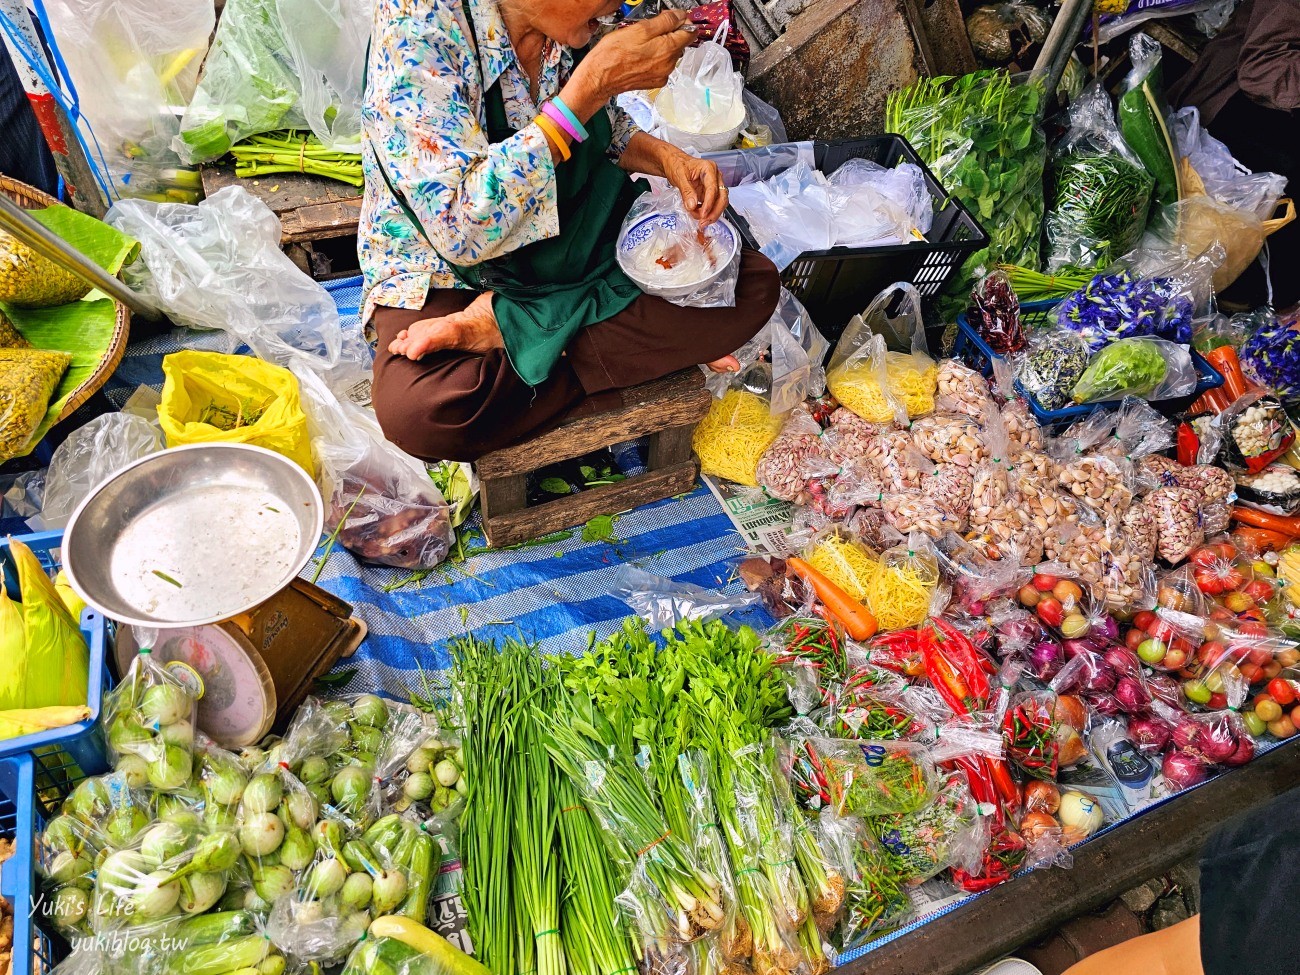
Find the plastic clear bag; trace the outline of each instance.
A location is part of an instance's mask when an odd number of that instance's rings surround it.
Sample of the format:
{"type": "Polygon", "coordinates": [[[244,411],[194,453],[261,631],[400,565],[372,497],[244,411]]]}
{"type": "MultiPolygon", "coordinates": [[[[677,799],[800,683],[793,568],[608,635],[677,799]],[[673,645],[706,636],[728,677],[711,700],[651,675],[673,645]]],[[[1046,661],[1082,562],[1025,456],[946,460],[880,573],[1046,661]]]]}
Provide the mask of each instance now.
{"type": "Polygon", "coordinates": [[[190,103],[215,21],[213,4],[190,0],[53,0],[45,5],[58,40],[60,52],[80,98],[80,109],[94,126],[99,150],[108,164],[115,193],[125,197],[166,193],[168,199],[194,203],[202,193],[198,172],[177,171],[182,164],[171,144],[179,129],[176,107],[190,103]]]}
{"type": "Polygon", "coordinates": [[[1154,181],[1119,133],[1109,96],[1099,83],[1094,83],[1069,107],[1069,129],[1053,155],[1053,189],[1045,221],[1047,269],[1090,267],[1107,264],[1136,245],[1145,228],[1154,181]]]}
{"type": "Polygon", "coordinates": [[[782,288],[776,309],[765,328],[770,341],[772,381],[771,403],[774,412],[785,413],[793,409],[809,397],[820,397],[825,392],[826,380],[823,364],[830,345],[819,331],[804,307],[788,290],[782,288]]]}
{"type": "Polygon", "coordinates": [[[1197,376],[1188,347],[1161,339],[1146,337],[1119,340],[1108,345],[1094,356],[1074,387],[1073,398],[1076,403],[1109,401],[1132,395],[1158,401],[1189,395],[1196,388],[1197,376]]]}
{"type": "Polygon", "coordinates": [[[975,870],[980,862],[987,837],[977,804],[971,795],[963,772],[943,776],[933,802],[913,813],[878,817],[867,822],[869,827],[884,849],[895,874],[909,886],[915,886],[935,876],[949,866],[965,864],[975,870]]]}
{"type": "Polygon", "coordinates": [[[328,148],[338,151],[359,153],[362,133],[361,115],[366,56],[368,51],[373,5],[367,0],[276,0],[275,4],[285,46],[291,58],[299,84],[300,98],[298,109],[317,139],[328,148]]]}
{"type": "Polygon", "coordinates": [[[1138,33],[1129,40],[1129,55],[1132,66],[1125,78],[1118,106],[1118,123],[1123,136],[1155,181],[1154,200],[1161,204],[1176,202],[1182,195],[1178,155],[1170,129],[1171,116],[1165,98],[1162,69],[1162,47],[1157,41],[1145,34],[1138,33]]]}
{"type": "Polygon", "coordinates": [[[149,654],[157,631],[136,629],[135,638],[140,650],[123,680],[105,697],[103,719],[109,754],[117,771],[124,774],[133,788],[149,787],[160,792],[178,792],[189,788],[194,764],[194,746],[196,703],[195,692],[181,681],[182,670],[162,667],[149,654]]]}
{"type": "Polygon", "coordinates": [[[702,473],[757,488],[756,474],[759,462],[779,435],[783,422],[783,415],[773,412],[770,405],[771,375],[770,366],[758,363],[729,378],[733,385],[711,404],[709,411],[696,427],[692,439],[692,446],[700,461],[702,473]],[[746,384],[758,386],[763,392],[750,391],[746,384]],[[765,377],[766,388],[761,388],[765,377]]]}
{"type": "Polygon", "coordinates": [[[890,286],[876,296],[864,312],[850,321],[836,346],[828,367],[828,387],[838,400],[862,418],[871,422],[888,422],[890,415],[901,425],[934,410],[937,379],[937,367],[926,346],[921,297],[912,285],[900,282],[890,286]]]}
{"type": "Polygon", "coordinates": [[[741,135],[741,148],[748,149],[784,144],[788,141],[785,125],[777,109],[761,99],[746,87],[743,91],[743,99],[746,110],[745,128],[741,135]]]}
{"type": "Polygon", "coordinates": [[[1195,172],[1208,196],[1221,203],[1238,210],[1245,210],[1263,221],[1271,216],[1286,187],[1286,177],[1270,172],[1253,173],[1235,159],[1226,145],[1211,136],[1200,123],[1198,108],[1189,105],[1174,114],[1173,129],[1179,154],[1195,172]]]}
{"type": "Polygon", "coordinates": [[[103,480],[134,461],[161,449],[163,445],[158,426],[139,417],[121,413],[110,413],[90,421],[72,433],[55,451],[50,461],[41,516],[47,529],[64,528],[77,505],[103,480]]]}
{"type": "Polygon", "coordinates": [[[739,274],[740,250],[738,245],[729,261],[722,263],[725,255],[722,233],[730,230],[736,241],[731,225],[700,229],[697,220],[686,212],[679,190],[662,184],[636,199],[620,228],[618,257],[620,266],[643,292],[685,307],[732,307],[735,303],[735,289],[739,274]],[[632,233],[638,241],[629,252],[624,248],[632,233]]]}
{"type": "Polygon", "coordinates": [[[776,175],[761,181],[735,186],[730,190],[730,204],[745,219],[762,253],[783,271],[804,252],[828,250],[834,246],[837,232],[830,187],[825,176],[801,160],[776,175]]]}
{"type": "Polygon", "coordinates": [[[226,331],[262,358],[282,366],[301,359],[326,376],[333,387],[351,386],[369,373],[369,348],[343,334],[336,306],[326,291],[297,268],[280,248],[281,226],[270,209],[241,187],[227,187],[195,206],[129,201],[116,202],[106,219],[109,224],[141,241],[141,258],[123,274],[130,287],[150,299],[180,326],[226,331]]]}
{"type": "Polygon", "coordinates": [[[849,159],[829,175],[830,200],[835,222],[835,246],[864,247],[908,242],[928,234],[933,218],[933,205],[922,169],[906,161],[891,170],[867,159],[849,159]]]}
{"type": "Polygon", "coordinates": [[[1031,335],[1027,350],[1016,358],[1015,368],[1020,386],[1045,410],[1058,410],[1070,404],[1074,386],[1087,368],[1089,355],[1087,345],[1079,335],[1067,329],[1039,330],[1031,335]]]}
{"type": "Polygon", "coordinates": [[[232,145],[254,134],[281,128],[303,128],[306,122],[298,108],[301,88],[292,56],[287,47],[275,0],[231,0],[223,10],[214,40],[195,93],[189,101],[172,147],[184,162],[191,165],[213,160],[227,153],[232,145]]]}
{"type": "Polygon", "coordinates": [[[728,148],[733,144],[746,120],[746,108],[743,97],[744,83],[741,75],[735,71],[729,54],[724,46],[727,30],[717,31],[713,39],[686,50],[664,86],[653,99],[655,134],[678,147],[705,152],[728,148]]]}
{"type": "Polygon", "coordinates": [[[669,628],[684,620],[709,620],[762,603],[758,594],[747,592],[727,594],[688,583],[677,582],[628,565],[618,567],[609,591],[610,595],[625,602],[655,630],[669,628]]]}
{"type": "Polygon", "coordinates": [[[1244,393],[1216,418],[1215,423],[1225,433],[1221,455],[1230,469],[1243,469],[1250,473],[1257,472],[1284,455],[1295,441],[1295,432],[1280,401],[1257,390],[1244,393]]]}
{"type": "Polygon", "coordinates": [[[941,412],[960,413],[984,423],[997,415],[998,409],[986,380],[983,376],[954,359],[944,359],[939,366],[937,374],[937,393],[936,408],[941,412]]]}
{"type": "Polygon", "coordinates": [[[421,464],[386,440],[371,411],[335,397],[319,377],[306,368],[296,367],[318,469],[318,482],[327,505],[326,526],[331,531],[338,527],[337,543],[364,560],[412,570],[433,568],[445,558],[453,540],[449,507],[421,464]]]}

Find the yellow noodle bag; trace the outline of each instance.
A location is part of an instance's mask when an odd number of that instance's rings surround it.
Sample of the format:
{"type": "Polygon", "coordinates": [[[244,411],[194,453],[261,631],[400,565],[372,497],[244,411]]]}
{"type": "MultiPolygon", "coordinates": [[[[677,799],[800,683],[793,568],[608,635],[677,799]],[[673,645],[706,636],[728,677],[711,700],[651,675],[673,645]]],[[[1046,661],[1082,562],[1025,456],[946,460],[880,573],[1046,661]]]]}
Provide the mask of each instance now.
{"type": "Polygon", "coordinates": [[[86,704],[88,691],[89,653],[77,622],[73,620],[39,561],[26,545],[15,539],[10,542],[9,551],[16,568],[21,602],[15,602],[0,583],[0,710],[28,709],[62,705],[86,704]]]}
{"type": "Polygon", "coordinates": [[[814,542],[806,557],[807,562],[855,599],[865,604],[875,578],[880,568],[879,556],[868,546],[852,537],[837,531],[831,531],[814,542]]]}
{"type": "Polygon", "coordinates": [[[936,364],[927,351],[919,292],[911,285],[898,283],[882,291],[861,315],[853,317],[837,344],[827,375],[828,388],[840,403],[866,421],[879,423],[894,421],[903,424],[934,411],[938,371],[936,364]]]}
{"type": "Polygon", "coordinates": [[[759,462],[780,433],[784,417],[771,414],[769,403],[764,397],[744,389],[730,388],[718,399],[714,401],[694,432],[692,445],[700,461],[702,473],[752,487],[758,487],[756,475],[759,462]]]}
{"type": "Polygon", "coordinates": [[[301,406],[298,380],[288,370],[253,357],[187,350],[168,355],[163,359],[164,385],[158,411],[168,448],[195,443],[245,443],[269,449],[290,458],[314,476],[306,415],[301,406]]]}

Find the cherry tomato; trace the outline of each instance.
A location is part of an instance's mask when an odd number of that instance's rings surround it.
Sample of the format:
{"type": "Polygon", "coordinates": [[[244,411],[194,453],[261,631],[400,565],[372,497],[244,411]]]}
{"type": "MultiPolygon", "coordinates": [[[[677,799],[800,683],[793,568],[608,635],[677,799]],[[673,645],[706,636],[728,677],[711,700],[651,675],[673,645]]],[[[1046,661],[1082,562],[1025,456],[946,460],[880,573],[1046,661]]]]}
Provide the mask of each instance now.
{"type": "Polygon", "coordinates": [[[1282,666],[1276,660],[1272,660],[1262,668],[1264,679],[1271,680],[1279,676],[1282,670],[1282,666]]]}
{"type": "Polygon", "coordinates": [[[1032,581],[1032,585],[1041,592],[1047,592],[1052,590],[1060,580],[1056,576],[1040,573],[1034,575],[1032,581]]]}
{"type": "Polygon", "coordinates": [[[1136,651],[1139,646],[1148,639],[1147,633],[1137,628],[1132,628],[1125,634],[1125,643],[1128,649],[1136,651]]]}
{"type": "Polygon", "coordinates": [[[1266,602],[1272,598],[1274,594],[1274,588],[1271,582],[1260,579],[1256,579],[1245,585],[1243,589],[1244,593],[1252,598],[1258,603],[1266,602]]]}
{"type": "Polygon", "coordinates": [[[1240,672],[1247,683],[1252,685],[1259,682],[1262,678],[1262,668],[1250,662],[1240,665],[1240,672]]]}
{"type": "Polygon", "coordinates": [[[1193,565],[1202,568],[1209,568],[1213,567],[1218,559],[1218,555],[1212,546],[1207,545],[1198,548],[1192,552],[1189,558],[1193,565]]]}
{"type": "Polygon", "coordinates": [[[1266,637],[1268,634],[1268,627],[1261,622],[1255,621],[1247,621],[1240,624],[1237,628],[1238,632],[1245,636],[1256,637],[1266,637]]]}
{"type": "Polygon", "coordinates": [[[1035,608],[1038,615],[1044,622],[1053,627],[1059,627],[1064,618],[1064,610],[1060,601],[1050,595],[1042,599],[1035,608]]]}
{"type": "Polygon", "coordinates": [[[1296,726],[1288,717],[1284,716],[1276,720],[1267,724],[1269,733],[1278,738],[1288,738],[1296,734],[1296,726]]]}
{"type": "Polygon", "coordinates": [[[1223,581],[1213,568],[1197,566],[1193,573],[1194,579],[1198,589],[1204,594],[1214,596],[1222,593],[1226,590],[1223,581]]]}
{"type": "Polygon", "coordinates": [[[1137,629],[1149,632],[1150,625],[1156,621],[1157,617],[1155,613],[1149,610],[1145,610],[1136,614],[1133,619],[1133,624],[1137,629]]]}
{"type": "Polygon", "coordinates": [[[1228,703],[1226,695],[1222,693],[1212,693],[1206,706],[1213,710],[1222,710],[1226,708],[1228,703]]]}
{"type": "Polygon", "coordinates": [[[1238,555],[1238,550],[1234,545],[1228,542],[1215,543],[1211,546],[1219,557],[1227,562],[1231,562],[1235,561],[1238,555]]]}
{"type": "Polygon", "coordinates": [[[1296,702],[1296,691],[1290,682],[1281,678],[1271,679],[1266,688],[1267,693],[1281,706],[1287,707],[1296,702]]]}
{"type": "Polygon", "coordinates": [[[1257,701],[1254,708],[1254,713],[1267,724],[1267,723],[1278,720],[1283,714],[1282,708],[1274,701],[1270,698],[1266,697],[1257,701]]]}

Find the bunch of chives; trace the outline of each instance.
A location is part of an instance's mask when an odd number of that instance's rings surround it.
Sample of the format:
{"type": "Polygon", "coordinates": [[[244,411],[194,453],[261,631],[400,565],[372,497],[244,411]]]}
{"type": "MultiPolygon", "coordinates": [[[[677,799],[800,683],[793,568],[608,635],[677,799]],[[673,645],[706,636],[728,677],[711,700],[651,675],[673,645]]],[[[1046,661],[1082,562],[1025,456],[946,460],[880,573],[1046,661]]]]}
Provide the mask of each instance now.
{"type": "Polygon", "coordinates": [[[290,173],[300,173],[325,177],[360,187],[365,184],[360,155],[328,149],[309,133],[282,131],[253,136],[232,147],[229,152],[236,160],[236,175],[243,178],[290,173]]]}

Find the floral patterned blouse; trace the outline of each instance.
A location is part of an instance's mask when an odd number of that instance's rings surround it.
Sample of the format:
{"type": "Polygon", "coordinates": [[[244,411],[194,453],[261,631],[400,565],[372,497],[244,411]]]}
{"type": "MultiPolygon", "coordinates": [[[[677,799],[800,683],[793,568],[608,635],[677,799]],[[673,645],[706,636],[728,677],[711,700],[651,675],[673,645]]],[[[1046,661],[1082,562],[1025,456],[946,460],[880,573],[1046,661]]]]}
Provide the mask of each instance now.
{"type": "MultiPolygon", "coordinates": [[[[466,267],[559,234],[554,166],[546,137],[534,120],[540,103],[560,92],[573,67],[572,52],[548,39],[543,51],[536,103],[530,95],[527,75],[516,58],[495,0],[466,0],[478,45],[478,65],[464,19],[462,0],[376,0],[363,119],[366,136],[363,154],[365,189],[359,232],[359,254],[367,296],[362,320],[368,320],[375,306],[422,309],[429,289],[460,287],[440,254],[466,267]],[[502,143],[490,144],[485,133],[484,92],[499,78],[507,117],[516,134],[502,143]],[[432,239],[432,248],[397,204],[376,167],[382,164],[432,239]]],[[[625,113],[612,104],[608,107],[614,132],[610,153],[617,160],[637,129],[625,113]]]]}

